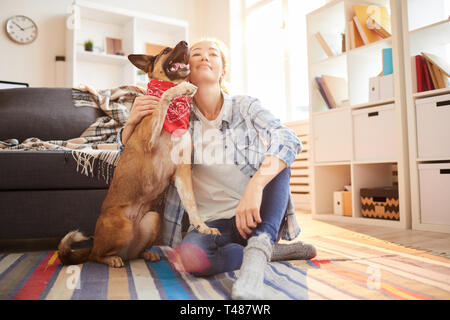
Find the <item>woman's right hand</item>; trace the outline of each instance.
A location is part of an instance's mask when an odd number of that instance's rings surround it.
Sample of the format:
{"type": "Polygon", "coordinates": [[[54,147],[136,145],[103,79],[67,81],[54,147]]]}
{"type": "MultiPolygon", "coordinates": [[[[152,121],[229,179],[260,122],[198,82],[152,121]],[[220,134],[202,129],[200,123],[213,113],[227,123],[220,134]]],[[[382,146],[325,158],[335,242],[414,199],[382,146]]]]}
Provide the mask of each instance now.
{"type": "Polygon", "coordinates": [[[135,128],[142,120],[146,116],[152,114],[157,107],[160,99],[159,97],[146,95],[142,96],[136,97],[134,101],[128,118],[124,128],[121,136],[122,144],[125,145],[129,138],[132,134],[135,128]]]}
{"type": "Polygon", "coordinates": [[[145,116],[152,114],[157,107],[159,102],[160,98],[154,96],[147,95],[141,96],[135,98],[132,108],[127,121],[125,125],[132,127],[137,126],[145,116]]]}

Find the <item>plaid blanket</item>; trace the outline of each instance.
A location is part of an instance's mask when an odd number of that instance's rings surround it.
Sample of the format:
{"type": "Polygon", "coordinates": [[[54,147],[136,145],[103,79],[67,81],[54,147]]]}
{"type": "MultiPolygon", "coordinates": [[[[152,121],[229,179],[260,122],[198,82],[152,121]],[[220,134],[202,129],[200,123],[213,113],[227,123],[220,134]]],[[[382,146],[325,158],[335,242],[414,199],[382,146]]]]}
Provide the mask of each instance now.
{"type": "Polygon", "coordinates": [[[72,89],[72,98],[75,107],[89,107],[98,108],[103,111],[105,115],[98,118],[80,136],[67,140],[57,140],[43,141],[35,137],[31,137],[19,143],[17,139],[11,139],[4,141],[0,141],[0,151],[5,150],[27,151],[30,150],[38,151],[47,150],[64,150],[71,151],[72,155],[77,162],[77,171],[83,174],[97,177],[103,179],[109,184],[111,180],[113,170],[117,163],[120,156],[116,140],[117,132],[124,126],[135,98],[146,93],[146,89],[138,86],[121,86],[113,89],[97,90],[87,85],[83,85],[72,89]],[[99,163],[98,170],[94,173],[94,165],[97,160],[99,163]]]}

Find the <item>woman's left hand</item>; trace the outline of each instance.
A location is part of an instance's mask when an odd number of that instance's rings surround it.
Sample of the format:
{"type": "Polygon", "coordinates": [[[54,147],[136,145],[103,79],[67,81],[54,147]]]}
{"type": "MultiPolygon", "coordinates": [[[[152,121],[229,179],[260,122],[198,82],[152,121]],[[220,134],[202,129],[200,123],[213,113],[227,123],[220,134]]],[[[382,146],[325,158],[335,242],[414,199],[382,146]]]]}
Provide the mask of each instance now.
{"type": "Polygon", "coordinates": [[[262,198],[263,191],[263,187],[250,181],[246,189],[242,198],[237,207],[236,212],[236,225],[239,232],[241,236],[245,239],[247,239],[247,235],[254,231],[249,228],[256,228],[258,223],[262,222],[260,215],[260,209],[262,198]]]}

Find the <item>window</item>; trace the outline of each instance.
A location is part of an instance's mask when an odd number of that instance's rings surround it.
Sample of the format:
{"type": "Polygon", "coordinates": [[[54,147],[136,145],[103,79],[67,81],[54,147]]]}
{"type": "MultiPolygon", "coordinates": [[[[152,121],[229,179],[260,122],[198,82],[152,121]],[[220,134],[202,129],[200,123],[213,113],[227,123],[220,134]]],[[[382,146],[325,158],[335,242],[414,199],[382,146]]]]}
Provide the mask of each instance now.
{"type": "Polygon", "coordinates": [[[306,1],[290,0],[244,0],[245,4],[244,15],[244,62],[243,75],[246,94],[253,96],[261,100],[263,106],[268,109],[283,122],[309,118],[308,64],[307,56],[306,21],[306,14],[324,4],[325,0],[306,1]]]}

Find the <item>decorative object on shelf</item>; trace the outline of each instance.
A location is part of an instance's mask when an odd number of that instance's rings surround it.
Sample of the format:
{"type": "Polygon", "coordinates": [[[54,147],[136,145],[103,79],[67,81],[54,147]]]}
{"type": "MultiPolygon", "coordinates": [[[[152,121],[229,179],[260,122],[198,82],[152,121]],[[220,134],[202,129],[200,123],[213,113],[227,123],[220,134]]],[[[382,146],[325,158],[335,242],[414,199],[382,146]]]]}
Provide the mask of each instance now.
{"type": "Polygon", "coordinates": [[[361,207],[362,216],[366,218],[372,218],[392,220],[400,220],[399,210],[398,187],[390,187],[372,188],[364,188],[360,189],[361,207]]]}
{"type": "Polygon", "coordinates": [[[333,193],[334,205],[334,214],[336,215],[347,216],[351,217],[352,215],[352,193],[348,191],[336,191],[333,193]]]}
{"type": "Polygon", "coordinates": [[[365,45],[383,39],[378,33],[374,31],[369,29],[367,25],[367,19],[371,16],[375,14],[376,12],[381,11],[380,7],[371,5],[370,6],[362,5],[353,5],[353,7],[355,14],[353,18],[354,22],[359,33],[365,45]]]}
{"type": "Polygon", "coordinates": [[[386,7],[380,6],[369,6],[368,10],[372,10],[374,13],[367,18],[366,24],[369,30],[376,32],[379,36],[383,38],[387,38],[391,36],[391,25],[390,16],[388,12],[386,7]]]}
{"type": "Polygon", "coordinates": [[[88,40],[84,42],[84,50],[90,52],[94,51],[93,50],[93,44],[92,40],[88,40]]]}
{"type": "Polygon", "coordinates": [[[345,32],[343,33],[341,33],[342,45],[341,44],[342,50],[341,48],[342,52],[346,52],[346,37],[345,32]]]}
{"type": "Polygon", "coordinates": [[[35,22],[31,18],[21,15],[15,15],[7,20],[5,25],[5,29],[8,36],[11,40],[19,44],[29,44],[36,40],[38,33],[38,28],[35,22]]]}
{"type": "Polygon", "coordinates": [[[118,55],[124,55],[124,53],[122,50],[122,40],[120,39],[118,39],[106,37],[106,46],[105,44],[107,54],[118,55]]]}
{"type": "Polygon", "coordinates": [[[66,28],[70,30],[74,30],[74,29],[78,30],[80,27],[80,8],[76,5],[74,0],[73,4],[69,6],[67,11],[70,15],[67,17],[66,22],[66,28]]]}

